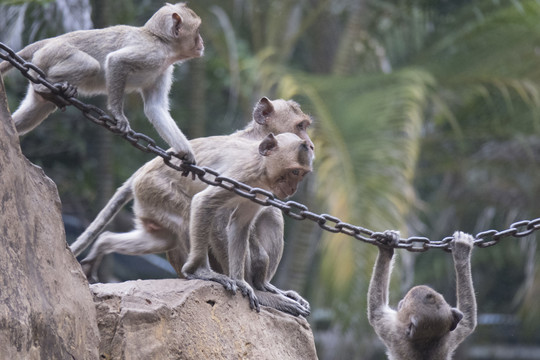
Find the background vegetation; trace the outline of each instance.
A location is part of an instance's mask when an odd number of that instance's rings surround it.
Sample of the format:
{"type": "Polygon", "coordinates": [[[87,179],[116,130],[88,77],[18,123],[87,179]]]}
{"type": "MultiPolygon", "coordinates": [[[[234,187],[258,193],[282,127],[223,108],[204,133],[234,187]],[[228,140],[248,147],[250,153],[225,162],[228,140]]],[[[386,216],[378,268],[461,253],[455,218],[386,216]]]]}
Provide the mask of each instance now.
{"type": "MultiPolygon", "coordinates": [[[[459,229],[475,234],[486,229],[503,230],[516,220],[539,218],[540,100],[540,2],[535,0],[228,0],[224,1],[194,0],[188,4],[202,17],[206,56],[177,67],[172,95],[172,115],[190,138],[227,133],[243,126],[251,116],[251,108],[261,96],[296,99],[316,120],[311,133],[317,151],[316,171],[306,182],[296,198],[318,213],[329,213],[346,221],[377,231],[399,229],[404,236],[417,235],[439,240],[459,229]]],[[[279,287],[296,289],[308,297],[314,310],[310,318],[321,359],[383,359],[385,353],[366,320],[366,290],[377,249],[345,236],[323,233],[314,223],[291,221],[287,221],[286,251],[275,282],[279,287]]],[[[61,195],[68,234],[73,237],[89,223],[121,182],[150,158],[85,120],[75,109],[58,112],[22,140],[23,152],[56,182],[61,195]]],[[[493,247],[473,251],[473,271],[479,309],[479,327],[460,349],[457,358],[516,359],[539,358],[540,311],[535,301],[540,292],[537,234],[523,239],[507,239],[493,247]]],[[[36,40],[74,30],[120,24],[142,25],[164,1],[104,0],[0,1],[0,5],[0,40],[16,49],[36,40]]],[[[451,256],[436,249],[419,255],[400,251],[393,281],[393,304],[412,284],[427,283],[435,287],[453,304],[455,287],[451,256]]],[[[159,138],[144,117],[139,96],[128,96],[126,110],[134,128],[159,138]]],[[[26,82],[18,74],[5,77],[11,108],[15,110],[26,89],[26,82]]],[[[152,275],[117,271],[112,258],[103,279],[126,279],[152,275]]],[[[118,231],[129,226],[129,208],[114,226],[118,231]]],[[[103,97],[90,100],[103,107],[103,97]]]]}

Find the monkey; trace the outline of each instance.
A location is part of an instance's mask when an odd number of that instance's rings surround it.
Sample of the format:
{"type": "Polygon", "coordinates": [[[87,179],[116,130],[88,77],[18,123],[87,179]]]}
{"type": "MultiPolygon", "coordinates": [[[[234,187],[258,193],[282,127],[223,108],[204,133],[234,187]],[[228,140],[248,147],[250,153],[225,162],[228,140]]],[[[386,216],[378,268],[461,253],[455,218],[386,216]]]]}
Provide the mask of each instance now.
{"type": "MultiPolygon", "coordinates": [[[[474,241],[472,236],[459,231],[454,233],[451,248],[455,267],[456,279],[457,307],[451,307],[440,294],[428,286],[422,285],[413,287],[398,304],[397,311],[389,307],[389,289],[390,275],[393,264],[394,249],[385,245],[379,245],[379,252],[374,268],[368,291],[368,321],[387,348],[387,356],[392,360],[418,359],[449,360],[460,343],[473,332],[476,326],[477,311],[470,265],[471,254],[474,241]]],[[[394,231],[387,231],[383,233],[390,243],[395,243],[399,238],[399,233],[394,231]]]]}
{"type": "MultiPolygon", "coordinates": [[[[106,253],[117,252],[131,255],[167,251],[168,258],[175,269],[179,277],[183,277],[181,270],[187,258],[189,250],[189,218],[191,198],[194,194],[206,188],[206,184],[198,180],[194,181],[181,177],[177,171],[166,166],[160,158],[155,158],[136,171],[117,191],[97,217],[70,247],[73,253],[77,256],[97,238],[90,252],[81,263],[85,273],[91,281],[97,281],[97,269],[102,258],[106,253]],[[134,199],[135,229],[127,233],[120,234],[103,231],[120,209],[134,199]]],[[[283,291],[270,284],[282,257],[284,243],[283,238],[284,223],[281,211],[273,207],[265,207],[257,216],[250,232],[250,244],[259,244],[247,255],[246,268],[261,304],[295,315],[307,316],[310,312],[309,303],[294,291],[283,291]]],[[[238,139],[262,139],[270,132],[277,134],[285,132],[292,132],[305,140],[311,150],[315,149],[307,131],[313,120],[302,111],[299,105],[291,100],[270,100],[263,96],[254,107],[251,121],[244,129],[223,137],[209,137],[190,140],[201,165],[213,168],[226,167],[237,160],[226,154],[229,142],[234,142],[238,139]]],[[[224,252],[219,248],[211,249],[212,267],[222,272],[220,265],[215,259],[223,256],[224,252]]],[[[218,224],[227,220],[226,214],[217,214],[213,223],[218,224]]],[[[219,226],[211,225],[215,239],[219,236],[219,226]]]]}
{"type": "MultiPolygon", "coordinates": [[[[219,187],[209,187],[193,196],[192,200],[189,226],[190,248],[188,259],[182,268],[183,275],[188,279],[198,279],[214,281],[220,283],[228,290],[234,293],[238,289],[245,296],[249,297],[250,307],[259,311],[259,301],[251,285],[245,281],[245,259],[251,245],[259,246],[256,244],[250,244],[249,235],[251,225],[261,209],[261,205],[219,187]],[[217,273],[210,268],[208,257],[209,247],[218,239],[212,239],[207,222],[222,210],[227,213],[228,221],[219,223],[222,229],[219,233],[226,235],[221,238],[226,240],[224,244],[220,244],[226,255],[218,258],[225,274],[217,273]]],[[[237,161],[222,170],[224,175],[254,187],[270,190],[280,198],[286,198],[294,194],[300,181],[312,170],[313,153],[306,141],[291,133],[284,133],[277,135],[269,134],[258,146],[258,152],[253,149],[253,140],[237,141],[227,150],[237,161]]]]}
{"type": "MultiPolygon", "coordinates": [[[[119,25],[101,29],[75,31],[52,38],[41,40],[27,46],[17,53],[21,57],[39,67],[56,87],[68,97],[73,97],[79,93],[87,95],[107,94],[108,109],[116,122],[112,129],[124,134],[131,130],[123,109],[125,92],[138,91],[142,96],[145,114],[161,136],[183,160],[189,163],[195,163],[193,151],[188,141],[169,113],[169,101],[168,96],[172,83],[173,64],[202,56],[204,52],[204,43],[200,33],[201,19],[183,3],[163,5],[142,27],[119,25]]],[[[30,84],[26,96],[12,116],[19,135],[24,135],[33,129],[59,107],[64,105],[53,96],[50,89],[41,84],[30,84]]],[[[0,73],[4,74],[13,67],[9,62],[5,61],[0,64],[0,73]]]]}

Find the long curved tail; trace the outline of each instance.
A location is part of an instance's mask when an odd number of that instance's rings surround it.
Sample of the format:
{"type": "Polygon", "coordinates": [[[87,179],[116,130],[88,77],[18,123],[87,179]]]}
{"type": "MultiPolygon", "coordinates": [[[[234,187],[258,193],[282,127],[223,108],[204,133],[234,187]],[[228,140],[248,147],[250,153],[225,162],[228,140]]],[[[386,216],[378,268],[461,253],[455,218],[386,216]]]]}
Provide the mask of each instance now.
{"type": "Polygon", "coordinates": [[[134,176],[133,175],[120,187],[119,187],[113,196],[99,213],[96,218],[80,236],[76,240],[70,247],[71,251],[77,256],[92,243],[111,221],[116,215],[129,201],[133,199],[133,180],[134,176]]]}
{"type": "MultiPolygon", "coordinates": [[[[17,55],[27,61],[31,60],[35,52],[42,48],[49,39],[38,41],[27,46],[18,52],[17,55]]],[[[8,61],[4,61],[0,63],[0,72],[3,76],[12,69],[13,65],[8,61]]]]}

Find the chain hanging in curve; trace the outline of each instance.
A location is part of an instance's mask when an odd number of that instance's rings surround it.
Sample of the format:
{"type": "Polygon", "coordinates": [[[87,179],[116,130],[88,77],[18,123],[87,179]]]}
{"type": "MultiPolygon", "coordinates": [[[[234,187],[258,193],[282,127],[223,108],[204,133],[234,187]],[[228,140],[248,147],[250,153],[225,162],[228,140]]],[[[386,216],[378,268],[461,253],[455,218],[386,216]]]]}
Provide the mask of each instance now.
{"type": "MultiPolygon", "coordinates": [[[[41,84],[47,87],[58,101],[65,106],[72,105],[81,111],[86,118],[125,139],[135,147],[142,151],[154,154],[162,158],[168,166],[178,171],[184,176],[191,174],[207,184],[224,188],[261,205],[276,207],[289,217],[298,220],[303,220],[307,219],[316,223],[325,231],[344,234],[369,244],[388,246],[383,233],[371,231],[365,228],[347,223],[331,215],[311,212],[305,205],[294,201],[283,201],[275,197],[274,193],[258,188],[254,188],[230,178],[221,175],[213,169],[184,163],[178,165],[173,162],[173,158],[179,159],[174,153],[168,152],[157,145],[153,139],[144,134],[135,132],[131,130],[126,133],[122,133],[113,128],[117,121],[101,109],[95,106],[83,103],[76,98],[66,96],[61,89],[48,81],[44,72],[32,63],[27,62],[15,53],[11,48],[0,42],[0,58],[9,62],[33,83],[41,84]],[[208,178],[209,174],[213,179],[208,178]]],[[[474,245],[483,248],[493,246],[506,237],[520,238],[529,235],[540,228],[540,218],[521,221],[512,224],[508,229],[501,231],[489,230],[478,233],[475,237],[474,245]]],[[[451,252],[451,242],[454,237],[447,237],[439,241],[432,241],[425,237],[414,237],[399,239],[398,243],[391,246],[414,252],[423,252],[436,247],[451,252]]]]}

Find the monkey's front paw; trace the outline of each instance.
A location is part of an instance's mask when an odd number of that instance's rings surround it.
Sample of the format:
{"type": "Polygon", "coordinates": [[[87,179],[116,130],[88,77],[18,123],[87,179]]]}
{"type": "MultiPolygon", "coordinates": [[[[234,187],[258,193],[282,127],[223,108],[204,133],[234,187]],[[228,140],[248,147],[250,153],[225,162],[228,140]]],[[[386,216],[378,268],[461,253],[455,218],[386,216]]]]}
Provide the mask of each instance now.
{"type": "Polygon", "coordinates": [[[131,130],[128,119],[123,115],[118,115],[114,116],[114,118],[116,120],[116,124],[110,128],[116,132],[123,133],[123,134],[127,133],[131,130]]]}
{"type": "Polygon", "coordinates": [[[456,231],[453,235],[454,239],[453,240],[453,250],[456,252],[460,252],[464,250],[468,252],[473,249],[474,243],[474,237],[469,234],[460,231],[456,231]]]}
{"type": "Polygon", "coordinates": [[[376,239],[379,243],[392,247],[396,247],[399,243],[400,237],[400,233],[399,231],[391,230],[387,230],[382,233],[373,233],[372,238],[376,239]]]}
{"type": "Polygon", "coordinates": [[[194,269],[193,265],[187,262],[182,269],[182,273],[186,279],[191,280],[196,279],[216,282],[224,286],[226,290],[232,293],[232,294],[236,294],[237,288],[236,281],[225,275],[217,273],[212,270],[202,267],[194,269]]]}
{"type": "Polygon", "coordinates": [[[244,297],[248,297],[251,309],[254,309],[258,312],[260,312],[260,305],[258,299],[255,294],[251,286],[246,282],[242,280],[238,280],[237,279],[236,284],[238,288],[241,292],[244,297]]]}
{"type": "Polygon", "coordinates": [[[188,152],[180,153],[178,154],[181,159],[182,159],[183,163],[191,164],[194,165],[196,164],[196,160],[194,155],[193,152],[189,151],[188,152]]]}

